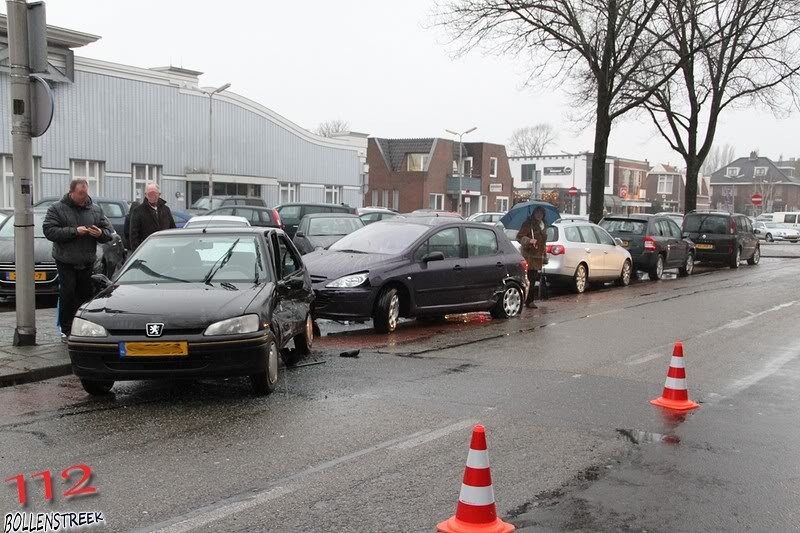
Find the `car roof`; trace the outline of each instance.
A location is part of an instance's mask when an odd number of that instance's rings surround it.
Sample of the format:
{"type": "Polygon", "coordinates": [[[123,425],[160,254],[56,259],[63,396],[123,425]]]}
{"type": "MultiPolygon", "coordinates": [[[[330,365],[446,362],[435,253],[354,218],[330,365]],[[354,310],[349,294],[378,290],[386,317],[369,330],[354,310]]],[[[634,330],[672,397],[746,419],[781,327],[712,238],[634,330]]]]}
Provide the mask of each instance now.
{"type": "Polygon", "coordinates": [[[309,214],[304,216],[304,218],[314,219],[321,218],[359,218],[358,216],[350,213],[315,213],[309,214]]]}
{"type": "Polygon", "coordinates": [[[732,213],[725,211],[707,210],[709,211],[692,211],[686,214],[686,216],[693,215],[707,215],[728,216],[744,216],[737,213],[732,213]]]}
{"type": "Polygon", "coordinates": [[[207,227],[209,228],[200,227],[176,229],[163,230],[153,235],[162,235],[166,236],[173,235],[181,235],[210,234],[214,235],[218,234],[253,235],[265,234],[272,232],[285,235],[284,231],[278,228],[253,226],[247,227],[207,227]]]}
{"type": "Polygon", "coordinates": [[[413,224],[432,227],[447,225],[466,226],[485,229],[497,226],[488,226],[482,223],[464,220],[459,218],[449,217],[425,216],[418,216],[410,217],[400,216],[374,223],[377,224],[393,224],[397,225],[408,224],[413,224]]]}
{"type": "MultiPolygon", "coordinates": [[[[231,205],[229,206],[224,206],[213,209],[206,212],[206,215],[211,215],[218,211],[225,210],[238,209],[246,209],[266,211],[270,211],[274,208],[263,206],[239,205],[231,205]]],[[[216,195],[215,198],[219,198],[216,195]]]]}
{"type": "Polygon", "coordinates": [[[330,207],[335,207],[339,208],[352,209],[352,207],[348,205],[344,204],[317,203],[314,202],[291,202],[282,204],[276,207],[297,206],[307,206],[330,207]]]}
{"type": "Polygon", "coordinates": [[[200,223],[206,221],[216,220],[220,221],[239,222],[247,222],[249,225],[249,222],[246,218],[238,216],[222,215],[216,215],[213,214],[209,215],[204,215],[196,216],[192,217],[191,222],[194,223],[200,223]]]}
{"type": "Polygon", "coordinates": [[[644,214],[622,214],[618,215],[609,215],[602,218],[605,219],[616,219],[640,221],[648,221],[653,218],[662,215],[644,214]]]}

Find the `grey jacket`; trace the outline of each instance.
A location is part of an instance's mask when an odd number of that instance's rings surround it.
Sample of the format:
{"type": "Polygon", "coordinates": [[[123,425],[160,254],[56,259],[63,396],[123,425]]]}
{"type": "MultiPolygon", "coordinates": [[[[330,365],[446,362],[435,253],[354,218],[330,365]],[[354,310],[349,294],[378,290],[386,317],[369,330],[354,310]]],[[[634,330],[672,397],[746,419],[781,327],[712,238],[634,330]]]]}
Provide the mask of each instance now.
{"type": "Polygon", "coordinates": [[[59,201],[51,205],[48,210],[43,225],[43,231],[46,238],[54,243],[52,253],[54,260],[64,263],[81,266],[90,266],[95,263],[97,243],[109,242],[114,232],[113,228],[98,205],[94,204],[90,197],[85,206],[76,205],[67,194],[59,201]],[[95,238],[88,234],[79,236],[77,230],[78,226],[97,226],[102,232],[99,238],[95,238]]]}

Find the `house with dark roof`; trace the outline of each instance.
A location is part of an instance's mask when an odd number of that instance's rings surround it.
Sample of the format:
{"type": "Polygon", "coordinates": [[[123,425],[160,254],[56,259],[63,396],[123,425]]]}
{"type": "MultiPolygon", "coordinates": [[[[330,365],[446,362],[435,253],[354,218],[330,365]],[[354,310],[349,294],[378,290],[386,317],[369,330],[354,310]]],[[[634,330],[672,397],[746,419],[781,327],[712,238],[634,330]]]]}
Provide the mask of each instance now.
{"type": "Polygon", "coordinates": [[[756,152],[752,152],[749,157],[742,157],[715,171],[711,176],[712,196],[711,205],[718,209],[747,214],[757,214],[763,212],[800,210],[800,177],[796,177],[784,171],[768,158],[759,156],[756,152]],[[760,208],[753,206],[751,198],[756,193],[762,194],[763,204],[760,208]]]}
{"type": "Polygon", "coordinates": [[[505,146],[491,143],[462,143],[440,138],[391,139],[385,138],[368,138],[367,161],[369,172],[369,183],[363,205],[392,208],[402,212],[408,212],[418,209],[432,209],[461,212],[465,216],[479,212],[508,210],[513,193],[512,188],[513,184],[505,146]]]}

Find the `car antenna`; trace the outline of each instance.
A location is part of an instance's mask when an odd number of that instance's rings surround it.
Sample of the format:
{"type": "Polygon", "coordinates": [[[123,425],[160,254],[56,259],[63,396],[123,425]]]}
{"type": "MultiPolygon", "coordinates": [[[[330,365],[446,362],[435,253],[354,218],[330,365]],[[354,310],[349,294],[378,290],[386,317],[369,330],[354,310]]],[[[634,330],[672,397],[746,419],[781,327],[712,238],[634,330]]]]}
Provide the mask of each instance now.
{"type": "Polygon", "coordinates": [[[202,232],[203,234],[207,233],[207,229],[209,225],[213,220],[213,219],[216,215],[217,214],[212,214],[206,221],[205,225],[203,227],[202,232]]]}

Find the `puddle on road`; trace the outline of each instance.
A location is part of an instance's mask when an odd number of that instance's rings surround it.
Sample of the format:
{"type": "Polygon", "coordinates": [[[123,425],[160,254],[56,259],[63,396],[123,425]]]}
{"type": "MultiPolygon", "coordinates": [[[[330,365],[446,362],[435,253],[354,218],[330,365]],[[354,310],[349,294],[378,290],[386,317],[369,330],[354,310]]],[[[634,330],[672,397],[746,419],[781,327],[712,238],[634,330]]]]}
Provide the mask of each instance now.
{"type": "Polygon", "coordinates": [[[663,443],[674,445],[681,442],[680,437],[673,435],[668,435],[659,433],[636,430],[625,429],[617,428],[616,432],[632,443],[638,445],[642,444],[663,443]]]}

